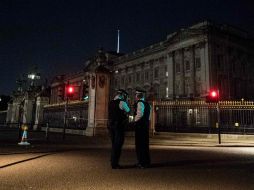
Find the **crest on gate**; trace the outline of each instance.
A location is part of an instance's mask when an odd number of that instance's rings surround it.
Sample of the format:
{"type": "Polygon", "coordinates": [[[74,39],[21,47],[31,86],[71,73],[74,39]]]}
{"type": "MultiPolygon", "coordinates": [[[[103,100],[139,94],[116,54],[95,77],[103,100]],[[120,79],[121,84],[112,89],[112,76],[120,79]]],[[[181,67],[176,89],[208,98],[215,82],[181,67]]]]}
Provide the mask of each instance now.
{"type": "Polygon", "coordinates": [[[99,77],[99,87],[103,88],[106,82],[106,77],[103,75],[99,77]]]}

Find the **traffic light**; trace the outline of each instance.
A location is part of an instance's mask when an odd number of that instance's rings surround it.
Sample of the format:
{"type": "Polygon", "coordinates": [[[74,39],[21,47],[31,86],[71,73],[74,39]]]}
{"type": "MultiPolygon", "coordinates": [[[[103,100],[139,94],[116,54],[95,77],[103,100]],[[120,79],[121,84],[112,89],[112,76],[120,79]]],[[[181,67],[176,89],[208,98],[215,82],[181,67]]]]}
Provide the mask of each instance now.
{"type": "Polygon", "coordinates": [[[66,96],[69,97],[73,97],[74,93],[74,87],[70,85],[69,84],[66,88],[66,96]]]}
{"type": "Polygon", "coordinates": [[[209,103],[218,103],[219,101],[219,91],[217,90],[210,90],[209,94],[208,95],[207,97],[206,95],[206,102],[209,103]]]}
{"type": "Polygon", "coordinates": [[[89,85],[88,84],[84,84],[83,87],[83,100],[87,100],[89,97],[89,85]]]}

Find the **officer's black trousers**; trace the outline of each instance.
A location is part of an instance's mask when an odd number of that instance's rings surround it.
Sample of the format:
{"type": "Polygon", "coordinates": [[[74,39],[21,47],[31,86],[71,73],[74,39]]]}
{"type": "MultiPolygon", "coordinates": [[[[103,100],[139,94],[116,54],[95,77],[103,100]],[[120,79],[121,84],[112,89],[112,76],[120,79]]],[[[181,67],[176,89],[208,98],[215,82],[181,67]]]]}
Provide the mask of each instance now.
{"type": "Polygon", "coordinates": [[[150,165],[150,160],[149,143],[149,123],[147,122],[145,123],[137,124],[135,127],[135,141],[136,151],[138,162],[139,165],[146,167],[150,165]]]}
{"type": "Polygon", "coordinates": [[[113,126],[110,128],[110,132],[112,144],[111,157],[111,166],[113,167],[118,166],[121,153],[122,148],[124,141],[124,128],[125,127],[117,125],[119,126],[113,126]]]}

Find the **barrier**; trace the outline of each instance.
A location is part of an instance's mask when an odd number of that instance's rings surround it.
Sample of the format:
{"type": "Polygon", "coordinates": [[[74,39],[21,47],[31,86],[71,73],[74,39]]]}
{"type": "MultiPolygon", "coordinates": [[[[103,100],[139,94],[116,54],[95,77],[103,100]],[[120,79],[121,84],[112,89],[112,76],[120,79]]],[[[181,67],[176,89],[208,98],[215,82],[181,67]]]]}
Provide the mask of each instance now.
{"type": "Polygon", "coordinates": [[[23,131],[22,138],[21,137],[21,142],[17,144],[20,145],[30,145],[29,141],[28,143],[27,140],[28,126],[26,125],[22,125],[21,127],[23,131]]]}

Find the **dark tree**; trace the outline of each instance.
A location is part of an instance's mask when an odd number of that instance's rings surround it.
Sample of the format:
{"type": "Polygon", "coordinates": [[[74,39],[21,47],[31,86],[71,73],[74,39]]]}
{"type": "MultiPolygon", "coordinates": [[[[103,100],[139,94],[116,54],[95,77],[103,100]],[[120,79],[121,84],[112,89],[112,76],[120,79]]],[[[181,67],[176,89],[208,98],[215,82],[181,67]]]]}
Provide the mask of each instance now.
{"type": "Polygon", "coordinates": [[[8,102],[10,102],[11,98],[10,96],[2,95],[0,95],[0,111],[7,110],[8,106],[8,102]]]}

